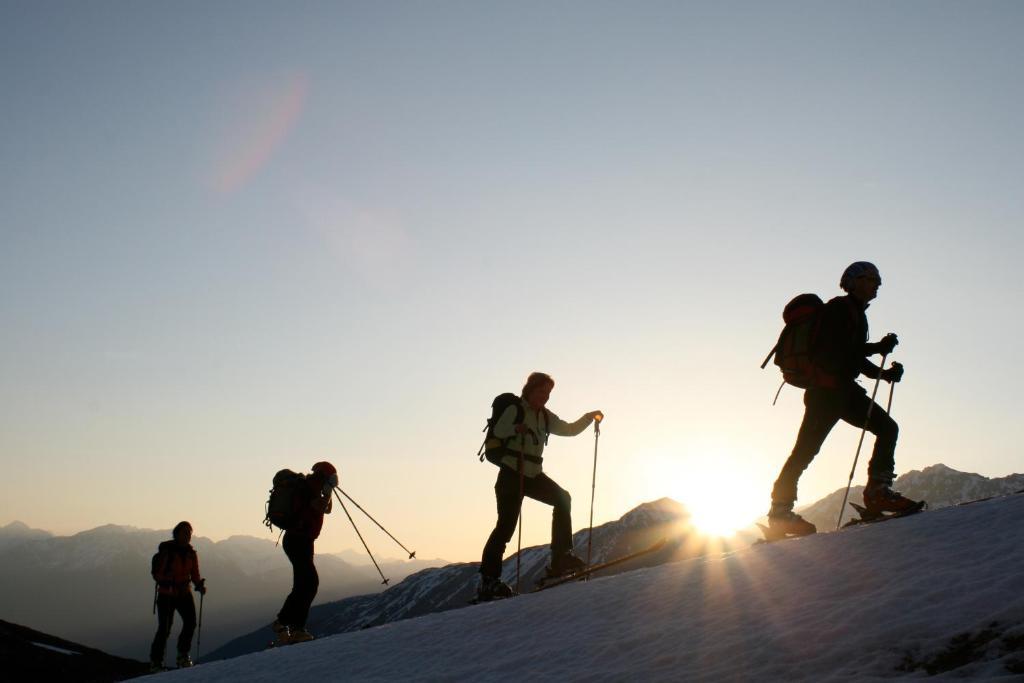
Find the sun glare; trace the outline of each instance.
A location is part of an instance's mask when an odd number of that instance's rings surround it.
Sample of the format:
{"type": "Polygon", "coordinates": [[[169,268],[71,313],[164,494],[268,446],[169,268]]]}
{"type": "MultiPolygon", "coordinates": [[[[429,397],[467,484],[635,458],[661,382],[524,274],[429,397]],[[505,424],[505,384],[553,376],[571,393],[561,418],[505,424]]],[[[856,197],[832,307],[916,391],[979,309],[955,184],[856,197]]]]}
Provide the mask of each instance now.
{"type": "Polygon", "coordinates": [[[695,467],[692,461],[678,468],[678,474],[674,477],[675,487],[671,496],[686,506],[690,513],[693,526],[700,532],[709,536],[728,537],[745,528],[752,526],[757,519],[765,514],[767,491],[759,490],[756,483],[736,474],[743,471],[742,464],[725,457],[706,460],[695,467]]]}

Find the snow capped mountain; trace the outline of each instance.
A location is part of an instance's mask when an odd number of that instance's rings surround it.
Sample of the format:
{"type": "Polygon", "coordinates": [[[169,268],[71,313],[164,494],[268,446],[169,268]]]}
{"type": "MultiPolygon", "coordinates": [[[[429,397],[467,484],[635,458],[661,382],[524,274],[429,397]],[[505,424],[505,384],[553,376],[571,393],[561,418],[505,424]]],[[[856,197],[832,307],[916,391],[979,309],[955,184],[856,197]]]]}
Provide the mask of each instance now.
{"type": "Polygon", "coordinates": [[[167,683],[301,680],[556,681],[869,681],[944,675],[957,678],[1017,680],[1024,678],[1024,548],[1020,519],[1024,518],[1024,494],[936,510],[899,520],[667,563],[507,600],[408,619],[380,628],[359,630],[164,675],[167,683]]]}
{"type": "MultiPolygon", "coordinates": [[[[978,474],[961,472],[942,464],[936,464],[920,470],[913,470],[899,477],[893,487],[911,499],[927,501],[930,509],[937,509],[973,500],[1024,491],[1024,474],[1014,474],[999,478],[988,478],[978,474]]],[[[799,511],[801,515],[816,525],[820,531],[834,530],[845,489],[838,489],[827,496],[799,511]]],[[[849,501],[862,504],[863,486],[854,486],[850,488],[849,501]]],[[[843,514],[843,522],[856,514],[848,505],[843,514]]]]}
{"type": "MultiPolygon", "coordinates": [[[[419,571],[381,593],[350,598],[314,607],[310,616],[311,627],[319,634],[338,633],[366,628],[431,613],[466,607],[475,595],[478,579],[478,563],[462,563],[419,571]]],[[[609,575],[632,568],[662,563],[671,558],[699,554],[704,548],[702,543],[682,543],[692,533],[686,508],[669,498],[637,506],[618,520],[593,528],[592,560],[595,564],[648,547],[665,537],[674,541],[661,551],[608,570],[609,575]]],[[[523,550],[521,561],[521,590],[528,591],[544,573],[549,560],[549,546],[534,546],[523,550]]],[[[208,659],[232,657],[264,648],[270,635],[265,627],[232,642],[209,655],[208,659]]],[[[580,557],[586,557],[588,536],[585,530],[574,534],[574,550],[580,557]]],[[[515,586],[516,564],[514,555],[503,563],[503,580],[515,586]]]]}

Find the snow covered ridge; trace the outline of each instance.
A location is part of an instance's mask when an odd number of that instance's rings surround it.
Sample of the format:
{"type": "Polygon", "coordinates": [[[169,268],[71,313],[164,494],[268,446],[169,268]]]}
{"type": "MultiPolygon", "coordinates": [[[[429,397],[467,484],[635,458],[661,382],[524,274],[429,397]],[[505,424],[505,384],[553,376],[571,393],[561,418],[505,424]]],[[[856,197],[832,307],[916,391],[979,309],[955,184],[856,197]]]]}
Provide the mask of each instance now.
{"type": "Polygon", "coordinates": [[[148,663],[113,656],[100,651],[7,621],[0,621],[0,660],[3,664],[3,681],[113,681],[129,679],[148,672],[148,663]]]}
{"type": "Polygon", "coordinates": [[[949,507],[889,522],[665,564],[498,602],[418,618],[165,674],[167,681],[396,680],[801,681],[872,681],[946,673],[981,678],[1024,676],[1024,531],[1024,494],[957,507],[949,507]]]}
{"type": "MultiPolygon", "coordinates": [[[[478,563],[461,563],[419,571],[381,593],[349,598],[312,607],[309,624],[314,633],[320,636],[358,630],[437,612],[468,607],[478,585],[478,563]]],[[[643,549],[662,538],[673,539],[672,543],[662,551],[608,570],[608,575],[641,566],[651,566],[672,560],[701,554],[706,551],[706,541],[696,535],[688,523],[689,515],[684,505],[667,498],[639,505],[618,520],[593,528],[592,562],[597,563],[643,549]]],[[[227,658],[258,651],[266,647],[271,632],[264,627],[234,640],[204,657],[204,661],[227,658]]],[[[521,589],[528,592],[542,575],[549,560],[549,546],[524,547],[521,559],[521,589]]],[[[503,562],[503,579],[511,585],[515,586],[516,564],[514,553],[503,562]]],[[[586,558],[588,534],[585,529],[573,534],[575,553],[586,558]]]]}

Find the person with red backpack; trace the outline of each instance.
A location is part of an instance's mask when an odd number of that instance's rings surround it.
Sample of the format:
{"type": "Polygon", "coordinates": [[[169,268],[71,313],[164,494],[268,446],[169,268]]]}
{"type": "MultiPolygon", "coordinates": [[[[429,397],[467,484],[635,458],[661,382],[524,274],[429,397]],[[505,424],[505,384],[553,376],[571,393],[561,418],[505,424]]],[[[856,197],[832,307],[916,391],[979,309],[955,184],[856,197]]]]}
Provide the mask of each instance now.
{"type": "MultiPolygon", "coordinates": [[[[877,437],[868,467],[869,480],[863,496],[868,513],[904,512],[921,505],[890,489],[895,476],[894,454],[899,427],[883,408],[875,404],[856,380],[860,374],[892,383],[901,381],[903,366],[896,362],[888,369],[883,369],[867,359],[874,354],[889,355],[898,343],[897,334],[888,334],[878,342],[868,343],[868,323],[865,312],[881,285],[879,270],[872,263],[861,261],[850,264],[841,277],[840,286],[847,294],[832,299],[803,320],[806,335],[806,364],[792,362],[795,356],[775,358],[788,382],[804,388],[805,411],[795,446],[774,484],[768,520],[771,532],[780,536],[810,534],[816,531],[815,526],[793,512],[799,478],[818,452],[832,428],[840,419],[858,428],[865,428],[877,437]]],[[[786,329],[776,349],[781,356],[787,348],[786,329]]]]}
{"type": "Polygon", "coordinates": [[[504,394],[495,399],[487,429],[486,458],[500,467],[494,488],[497,501],[498,519],[483,549],[480,569],[481,581],[478,590],[478,600],[485,601],[512,596],[513,590],[500,579],[504,551],[515,530],[520,513],[523,495],[553,507],[550,576],[559,575],[583,568],[585,563],[572,553],[571,495],[542,472],[542,456],[548,435],[573,436],[580,434],[596,419],[603,419],[601,411],[588,412],[572,423],[567,423],[545,407],[555,383],[549,375],[539,372],[530,374],[519,396],[504,394]]]}
{"type": "Polygon", "coordinates": [[[332,495],[339,482],[336,468],[330,462],[322,461],[313,465],[311,474],[299,479],[291,496],[293,519],[288,525],[283,537],[282,546],[293,568],[293,587],[271,627],[275,633],[279,644],[288,644],[312,640],[314,636],[306,629],[309,610],[318,590],[319,580],[314,561],[314,543],[320,534],[326,514],[330,514],[332,509],[332,495]]]}
{"type": "Polygon", "coordinates": [[[173,540],[162,542],[152,560],[151,573],[157,584],[156,608],[158,616],[158,629],[151,646],[150,655],[151,671],[162,671],[166,645],[172,627],[175,610],[182,616],[182,628],[177,644],[177,666],[181,668],[193,666],[190,656],[192,638],[196,625],[196,611],[191,589],[192,584],[201,595],[206,594],[205,580],[200,575],[197,553],[190,543],[194,529],[188,521],[181,521],[173,528],[173,540]]]}

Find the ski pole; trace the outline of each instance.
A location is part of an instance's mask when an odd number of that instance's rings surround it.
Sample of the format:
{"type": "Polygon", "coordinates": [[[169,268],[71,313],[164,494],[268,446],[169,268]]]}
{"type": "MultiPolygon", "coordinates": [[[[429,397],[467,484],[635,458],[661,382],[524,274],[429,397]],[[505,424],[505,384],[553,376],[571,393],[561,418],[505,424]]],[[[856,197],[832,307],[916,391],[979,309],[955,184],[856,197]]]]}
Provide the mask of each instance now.
{"type": "Polygon", "coordinates": [[[389,585],[389,580],[384,575],[381,569],[369,548],[358,529],[348,510],[337,491],[335,490],[335,495],[359,538],[382,579],[383,585],[389,585]]]}
{"type": "Polygon", "coordinates": [[[382,525],[353,499],[352,497],[339,487],[336,487],[338,491],[348,499],[357,508],[381,529],[389,537],[407,553],[409,554],[408,559],[414,559],[416,555],[416,551],[410,551],[382,525]]]}
{"type": "MultiPolygon", "coordinates": [[[[873,408],[875,404],[875,399],[881,379],[881,371],[876,379],[864,424],[858,443],[847,486],[845,490],[843,500],[839,510],[837,522],[836,530],[840,529],[843,514],[856,468],[857,463],[864,438],[870,419],[873,408]]],[[[888,354],[884,354],[882,358],[881,368],[884,369],[886,359],[888,354]]]]}
{"type": "Polygon", "coordinates": [[[586,563],[589,568],[591,561],[592,540],[593,520],[593,513],[596,482],[596,471],[598,452],[598,442],[600,434],[600,423],[603,416],[595,416],[594,429],[594,454],[592,476],[592,492],[590,506],[590,514],[588,532],[587,558],[586,563]]]}
{"type": "MultiPolygon", "coordinates": [[[[891,414],[891,407],[893,399],[893,395],[896,382],[890,382],[890,389],[888,401],[886,410],[887,414],[891,414]]],[[[898,363],[894,363],[894,365],[899,365],[898,363]]]]}
{"type": "MultiPolygon", "coordinates": [[[[518,535],[516,561],[516,593],[520,592],[521,549],[522,535],[522,509],[524,498],[524,459],[522,450],[520,450],[518,457],[519,483],[519,513],[517,527],[518,525],[518,535]]],[[[525,443],[525,434],[522,439],[525,443]]]]}
{"type": "Polygon", "coordinates": [[[196,646],[196,659],[200,659],[200,649],[201,641],[202,623],[203,607],[205,595],[205,588],[200,594],[200,604],[198,620],[198,626],[196,646]]]}

